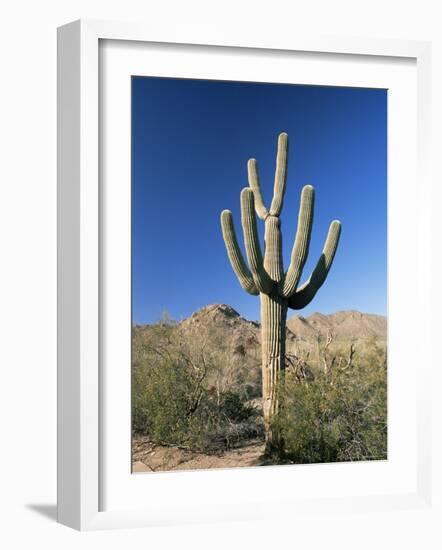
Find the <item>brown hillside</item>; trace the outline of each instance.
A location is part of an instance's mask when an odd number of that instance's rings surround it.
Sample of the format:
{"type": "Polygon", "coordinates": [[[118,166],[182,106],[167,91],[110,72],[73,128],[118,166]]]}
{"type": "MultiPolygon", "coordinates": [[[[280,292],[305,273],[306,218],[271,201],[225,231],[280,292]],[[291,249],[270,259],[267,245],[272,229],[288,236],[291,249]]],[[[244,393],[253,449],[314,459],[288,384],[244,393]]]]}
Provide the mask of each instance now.
{"type": "Polygon", "coordinates": [[[326,315],[319,313],[315,313],[306,318],[296,315],[288,319],[287,325],[294,334],[301,340],[310,341],[319,335],[325,338],[330,332],[336,341],[343,341],[364,340],[372,338],[382,341],[386,341],[387,337],[387,318],[381,315],[369,314],[351,310],[352,311],[340,311],[333,314],[326,315]]]}

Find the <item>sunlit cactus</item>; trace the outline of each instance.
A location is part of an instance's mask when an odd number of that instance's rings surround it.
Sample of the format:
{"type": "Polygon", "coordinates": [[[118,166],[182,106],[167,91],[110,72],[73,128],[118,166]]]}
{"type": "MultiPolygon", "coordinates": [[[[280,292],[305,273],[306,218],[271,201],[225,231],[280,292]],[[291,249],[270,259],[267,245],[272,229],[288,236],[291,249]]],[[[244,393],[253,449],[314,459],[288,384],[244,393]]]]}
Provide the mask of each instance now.
{"type": "Polygon", "coordinates": [[[249,187],[244,188],[241,193],[241,216],[247,260],[247,265],[240,250],[234,228],[231,210],[224,210],[221,214],[221,223],[223,236],[230,262],[243,289],[254,295],[260,295],[261,305],[262,366],[263,396],[263,412],[266,435],[266,449],[268,453],[281,452],[283,447],[283,437],[276,429],[272,421],[280,406],[278,389],[285,366],[286,317],[288,308],[300,309],[309,304],[325,280],[332,263],[338,245],[341,229],[341,223],[335,220],[331,223],[322,253],[313,272],[304,284],[299,283],[308,253],[313,219],[314,199],[314,188],[308,184],[302,189],[296,234],[288,270],[284,271],[282,252],[281,222],[279,217],[283,204],[287,173],[288,137],[286,133],[279,134],[273,197],[269,210],[264,204],[261,192],[256,159],[248,160],[248,173],[249,187]],[[264,257],[261,252],[255,212],[265,223],[265,242],[264,257]]]}

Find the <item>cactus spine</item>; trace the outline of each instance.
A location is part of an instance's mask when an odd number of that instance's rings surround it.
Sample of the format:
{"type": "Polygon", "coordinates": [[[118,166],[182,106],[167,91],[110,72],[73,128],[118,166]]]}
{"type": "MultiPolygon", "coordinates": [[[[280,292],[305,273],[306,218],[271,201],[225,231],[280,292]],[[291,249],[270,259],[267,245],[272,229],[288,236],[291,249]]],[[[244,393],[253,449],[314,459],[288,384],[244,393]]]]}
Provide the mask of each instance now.
{"type": "Polygon", "coordinates": [[[331,223],[323,250],[315,268],[305,283],[299,286],[300,279],[308,254],[313,219],[314,199],[314,188],[308,184],[302,189],[296,234],[288,270],[284,271],[282,252],[281,222],[279,216],[282,208],[286,183],[288,150],[288,137],[286,133],[279,134],[274,187],[274,194],[269,210],[264,204],[261,192],[256,159],[250,159],[248,163],[248,173],[249,187],[244,188],[241,193],[241,216],[248,267],[239,248],[234,228],[232,214],[228,209],[221,212],[221,224],[223,236],[229,260],[242,288],[252,295],[260,295],[261,307],[262,369],[263,412],[266,435],[266,452],[283,451],[283,438],[274,428],[272,421],[281,404],[278,394],[278,388],[285,369],[285,346],[287,309],[303,309],[313,298],[326,279],[338,245],[341,228],[340,222],[335,220],[331,223]],[[264,257],[262,254],[258,236],[256,215],[265,222],[265,242],[264,257]]]}

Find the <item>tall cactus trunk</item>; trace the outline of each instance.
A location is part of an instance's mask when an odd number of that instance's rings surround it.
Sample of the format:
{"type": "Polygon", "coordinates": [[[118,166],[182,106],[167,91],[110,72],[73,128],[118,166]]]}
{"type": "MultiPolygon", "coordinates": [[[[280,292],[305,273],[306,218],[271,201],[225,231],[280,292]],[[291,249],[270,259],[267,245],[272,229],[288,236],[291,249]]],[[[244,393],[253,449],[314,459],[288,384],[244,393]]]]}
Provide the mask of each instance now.
{"type": "Polygon", "coordinates": [[[266,441],[266,454],[282,454],[284,445],[282,436],[273,421],[281,405],[281,395],[280,397],[281,380],[284,375],[285,365],[285,354],[286,320],[288,305],[288,300],[281,297],[277,291],[270,294],[261,293],[261,324],[262,358],[263,411],[266,441]]]}

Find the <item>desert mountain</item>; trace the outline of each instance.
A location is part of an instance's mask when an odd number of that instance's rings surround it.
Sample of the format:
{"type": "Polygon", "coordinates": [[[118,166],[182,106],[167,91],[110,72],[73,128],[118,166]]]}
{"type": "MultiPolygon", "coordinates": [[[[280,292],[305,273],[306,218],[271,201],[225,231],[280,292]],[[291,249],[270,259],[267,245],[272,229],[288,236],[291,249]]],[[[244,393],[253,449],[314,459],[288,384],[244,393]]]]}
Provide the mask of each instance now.
{"type": "Polygon", "coordinates": [[[204,307],[194,313],[189,317],[183,320],[180,324],[180,326],[185,328],[209,324],[213,324],[220,328],[236,329],[239,327],[246,327],[254,332],[259,328],[259,324],[253,321],[250,321],[240,316],[238,312],[230,306],[225,304],[212,304],[204,307]]]}
{"type": "MultiPolygon", "coordinates": [[[[287,343],[297,340],[312,342],[317,340],[318,335],[324,337],[331,333],[335,341],[353,341],[374,338],[381,341],[386,341],[387,335],[387,319],[383,316],[352,311],[341,311],[327,315],[319,313],[315,313],[307,317],[295,315],[287,320],[287,343]]],[[[225,334],[226,338],[230,339],[238,343],[251,345],[260,341],[260,325],[256,322],[250,321],[240,316],[238,312],[230,306],[225,304],[213,304],[204,307],[193,314],[178,325],[180,330],[187,331],[206,329],[210,327],[225,334]]]]}
{"type": "Polygon", "coordinates": [[[177,327],[179,331],[185,334],[197,334],[202,335],[207,334],[211,341],[216,345],[216,340],[222,339],[222,343],[228,346],[232,352],[245,353],[245,349],[250,349],[257,348],[260,341],[260,328],[258,323],[246,319],[240,316],[238,312],[228,305],[224,304],[213,304],[204,307],[194,313],[189,317],[182,321],[177,327]]]}
{"type": "MultiPolygon", "coordinates": [[[[206,330],[209,328],[215,330],[218,334],[222,334],[224,338],[236,348],[239,346],[252,346],[260,343],[260,326],[258,322],[248,320],[243,317],[234,309],[230,306],[225,304],[212,304],[202,308],[183,321],[178,325],[179,329],[187,332],[197,330],[206,330]]],[[[287,326],[287,342],[295,341],[296,337],[287,326]]]]}
{"type": "Polygon", "coordinates": [[[319,313],[315,313],[307,317],[295,315],[288,319],[287,324],[288,328],[301,340],[310,341],[314,340],[319,336],[325,337],[331,333],[336,341],[349,341],[364,340],[372,338],[383,341],[387,340],[387,318],[380,315],[362,313],[358,311],[351,310],[349,311],[341,311],[327,315],[319,313]]]}

